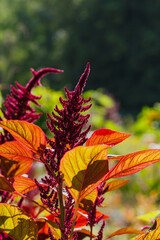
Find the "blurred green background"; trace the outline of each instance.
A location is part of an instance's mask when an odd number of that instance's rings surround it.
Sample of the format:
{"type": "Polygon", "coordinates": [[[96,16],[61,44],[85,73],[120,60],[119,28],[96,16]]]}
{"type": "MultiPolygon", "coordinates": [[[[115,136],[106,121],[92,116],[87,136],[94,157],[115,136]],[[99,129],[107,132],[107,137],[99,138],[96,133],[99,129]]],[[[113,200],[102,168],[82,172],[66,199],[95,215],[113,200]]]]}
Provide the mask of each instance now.
{"type": "Polygon", "coordinates": [[[87,89],[92,89],[103,88],[107,92],[114,95],[115,99],[120,103],[120,110],[123,114],[128,113],[135,115],[140,111],[143,105],[152,106],[155,102],[159,101],[160,83],[160,69],[159,65],[160,59],[160,13],[159,15],[160,4],[160,0],[135,0],[133,1],[123,0],[34,0],[30,1],[22,0],[1,0],[0,5],[0,79],[3,89],[7,90],[10,84],[16,80],[22,83],[26,82],[31,76],[29,70],[31,66],[36,70],[43,67],[52,67],[64,69],[64,74],[53,76],[49,76],[44,83],[54,89],[59,90],[65,85],[71,88],[77,80],[88,61],[91,63],[91,73],[87,85],[87,89]]]}
{"type": "MultiPolygon", "coordinates": [[[[138,0],[131,1],[127,0],[37,0],[29,1],[25,0],[1,0],[0,5],[0,88],[4,98],[9,91],[10,85],[17,81],[24,86],[32,76],[29,70],[32,66],[37,72],[40,68],[49,67],[64,69],[64,74],[48,75],[42,82],[43,88],[37,86],[32,93],[41,97],[41,108],[36,106],[36,110],[43,113],[40,119],[36,122],[45,132],[49,137],[53,137],[46,127],[46,112],[51,114],[54,105],[58,103],[59,96],[64,97],[63,87],[66,86],[72,90],[83,71],[87,62],[91,62],[91,71],[84,94],[85,98],[92,97],[93,106],[90,110],[90,124],[92,124],[92,131],[101,128],[109,128],[116,131],[132,133],[131,137],[112,149],[109,153],[118,154],[124,154],[149,148],[160,148],[160,134],[159,130],[160,124],[160,41],[160,1],[138,0]]],[[[160,176],[158,163],[130,177],[131,181],[121,189],[107,195],[103,211],[112,217],[108,221],[104,232],[106,236],[113,231],[126,226],[130,226],[139,228],[151,222],[140,221],[137,216],[160,209],[160,176]]],[[[123,240],[132,238],[123,236],[123,240]]],[[[121,236],[112,239],[122,239],[121,236]]],[[[0,94],[0,107],[2,102],[0,94]]]]}

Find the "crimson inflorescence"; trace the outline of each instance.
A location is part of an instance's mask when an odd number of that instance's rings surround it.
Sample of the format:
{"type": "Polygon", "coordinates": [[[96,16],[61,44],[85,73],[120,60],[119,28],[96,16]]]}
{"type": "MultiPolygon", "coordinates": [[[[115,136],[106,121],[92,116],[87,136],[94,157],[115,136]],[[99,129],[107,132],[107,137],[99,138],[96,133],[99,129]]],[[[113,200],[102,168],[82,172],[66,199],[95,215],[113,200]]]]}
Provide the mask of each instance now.
{"type": "MultiPolygon", "coordinates": [[[[41,78],[47,74],[52,73],[59,73],[64,71],[52,68],[46,68],[41,70],[37,72],[32,69],[31,69],[33,76],[25,87],[24,87],[17,82],[15,83],[17,88],[11,85],[10,95],[8,94],[4,102],[4,109],[0,109],[2,111],[3,115],[6,120],[24,120],[31,123],[35,122],[41,115],[41,113],[36,113],[35,109],[30,106],[31,101],[32,102],[37,105],[40,106],[37,100],[41,98],[41,97],[36,96],[31,93],[32,89],[37,85],[41,85],[40,80],[41,78]]],[[[4,130],[4,134],[0,134],[0,144],[4,143],[4,142],[13,140],[13,138],[10,134],[5,131],[4,130]]],[[[0,118],[0,122],[4,119],[0,118]]]]}

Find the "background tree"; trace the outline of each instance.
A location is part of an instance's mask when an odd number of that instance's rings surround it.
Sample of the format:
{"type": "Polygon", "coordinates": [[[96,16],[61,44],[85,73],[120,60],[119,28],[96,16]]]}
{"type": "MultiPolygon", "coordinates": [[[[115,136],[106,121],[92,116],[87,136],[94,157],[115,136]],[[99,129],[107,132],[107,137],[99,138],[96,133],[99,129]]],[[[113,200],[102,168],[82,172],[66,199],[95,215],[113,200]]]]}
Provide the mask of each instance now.
{"type": "Polygon", "coordinates": [[[1,0],[0,17],[0,38],[1,42],[0,59],[0,75],[3,85],[17,80],[21,82],[29,79],[28,69],[32,67],[36,69],[47,66],[59,68],[65,70],[64,74],[52,77],[47,77],[49,82],[45,83],[55,89],[61,89],[65,81],[70,82],[70,89],[80,74],[81,70],[87,61],[91,61],[91,74],[88,83],[88,89],[102,87],[107,91],[114,94],[116,98],[121,104],[121,110],[123,113],[128,112],[134,114],[138,112],[144,104],[151,106],[154,102],[159,101],[159,95],[160,83],[159,79],[160,73],[159,67],[160,57],[160,43],[159,45],[160,31],[159,27],[160,21],[159,11],[160,3],[158,0],[153,1],[145,0],[140,1],[114,0],[88,0],[87,2],[83,0],[45,0],[33,0],[32,2],[23,0],[1,0]]]}

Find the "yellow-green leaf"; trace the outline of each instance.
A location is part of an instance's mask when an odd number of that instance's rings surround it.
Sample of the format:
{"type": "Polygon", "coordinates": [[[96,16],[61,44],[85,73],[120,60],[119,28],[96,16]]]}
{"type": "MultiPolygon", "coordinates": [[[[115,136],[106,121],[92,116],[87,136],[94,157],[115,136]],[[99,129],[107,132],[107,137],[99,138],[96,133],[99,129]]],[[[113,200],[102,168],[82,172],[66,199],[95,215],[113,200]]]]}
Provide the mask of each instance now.
{"type": "Polygon", "coordinates": [[[1,174],[0,175],[0,191],[14,192],[16,190],[14,188],[6,178],[1,174]]]}
{"type": "Polygon", "coordinates": [[[26,214],[19,208],[15,206],[10,205],[5,203],[0,203],[0,231],[4,231],[5,232],[14,239],[19,240],[37,240],[37,226],[35,222],[30,216],[26,214]]]}
{"type": "Polygon", "coordinates": [[[151,227],[147,233],[144,233],[137,237],[136,240],[159,240],[160,238],[160,217],[158,218],[157,218],[155,222],[152,227],[151,227]]]}
{"type": "Polygon", "coordinates": [[[97,189],[95,189],[83,199],[81,201],[79,207],[84,210],[88,212],[90,212],[96,199],[97,195],[98,194],[97,189]]]}
{"type": "Polygon", "coordinates": [[[85,198],[95,190],[104,176],[105,176],[108,171],[107,150],[107,146],[105,145],[98,145],[96,146],[92,146],[86,147],[80,146],[73,149],[67,152],[61,160],[60,169],[63,175],[65,183],[69,188],[69,190],[75,200],[80,202],[81,200],[85,198]]]}
{"type": "Polygon", "coordinates": [[[46,138],[44,132],[37,126],[31,123],[25,122],[27,121],[13,120],[8,120],[4,121],[1,121],[0,123],[0,127],[4,128],[6,130],[18,141],[33,152],[41,154],[43,151],[46,145],[46,138]]]}
{"type": "Polygon", "coordinates": [[[151,221],[151,220],[156,218],[156,216],[157,218],[159,214],[160,216],[160,210],[157,210],[150,212],[143,215],[137,217],[137,219],[141,219],[140,220],[148,222],[151,221]]]}

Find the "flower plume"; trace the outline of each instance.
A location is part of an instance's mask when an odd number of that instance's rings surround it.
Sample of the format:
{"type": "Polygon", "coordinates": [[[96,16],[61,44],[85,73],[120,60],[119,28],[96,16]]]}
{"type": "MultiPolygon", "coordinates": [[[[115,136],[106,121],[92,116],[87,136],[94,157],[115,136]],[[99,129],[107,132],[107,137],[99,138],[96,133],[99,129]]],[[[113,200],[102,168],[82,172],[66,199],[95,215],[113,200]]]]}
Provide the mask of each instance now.
{"type": "MultiPolygon", "coordinates": [[[[5,101],[4,102],[4,109],[0,109],[2,111],[3,115],[6,120],[24,120],[28,122],[32,123],[37,120],[40,116],[42,114],[37,114],[35,110],[35,109],[30,106],[30,102],[32,102],[37,105],[40,106],[37,101],[37,100],[41,98],[32,94],[31,92],[35,85],[40,85],[40,79],[47,74],[52,73],[60,73],[64,71],[52,68],[45,68],[43,69],[42,69],[37,72],[35,70],[31,69],[33,76],[25,87],[24,87],[17,82],[15,83],[16,85],[16,89],[15,87],[11,85],[10,95],[8,94],[5,101]]],[[[0,135],[0,143],[2,143],[6,141],[6,140],[10,140],[8,134],[4,136],[0,135]]],[[[2,118],[0,118],[0,121],[2,121],[2,118]]]]}

